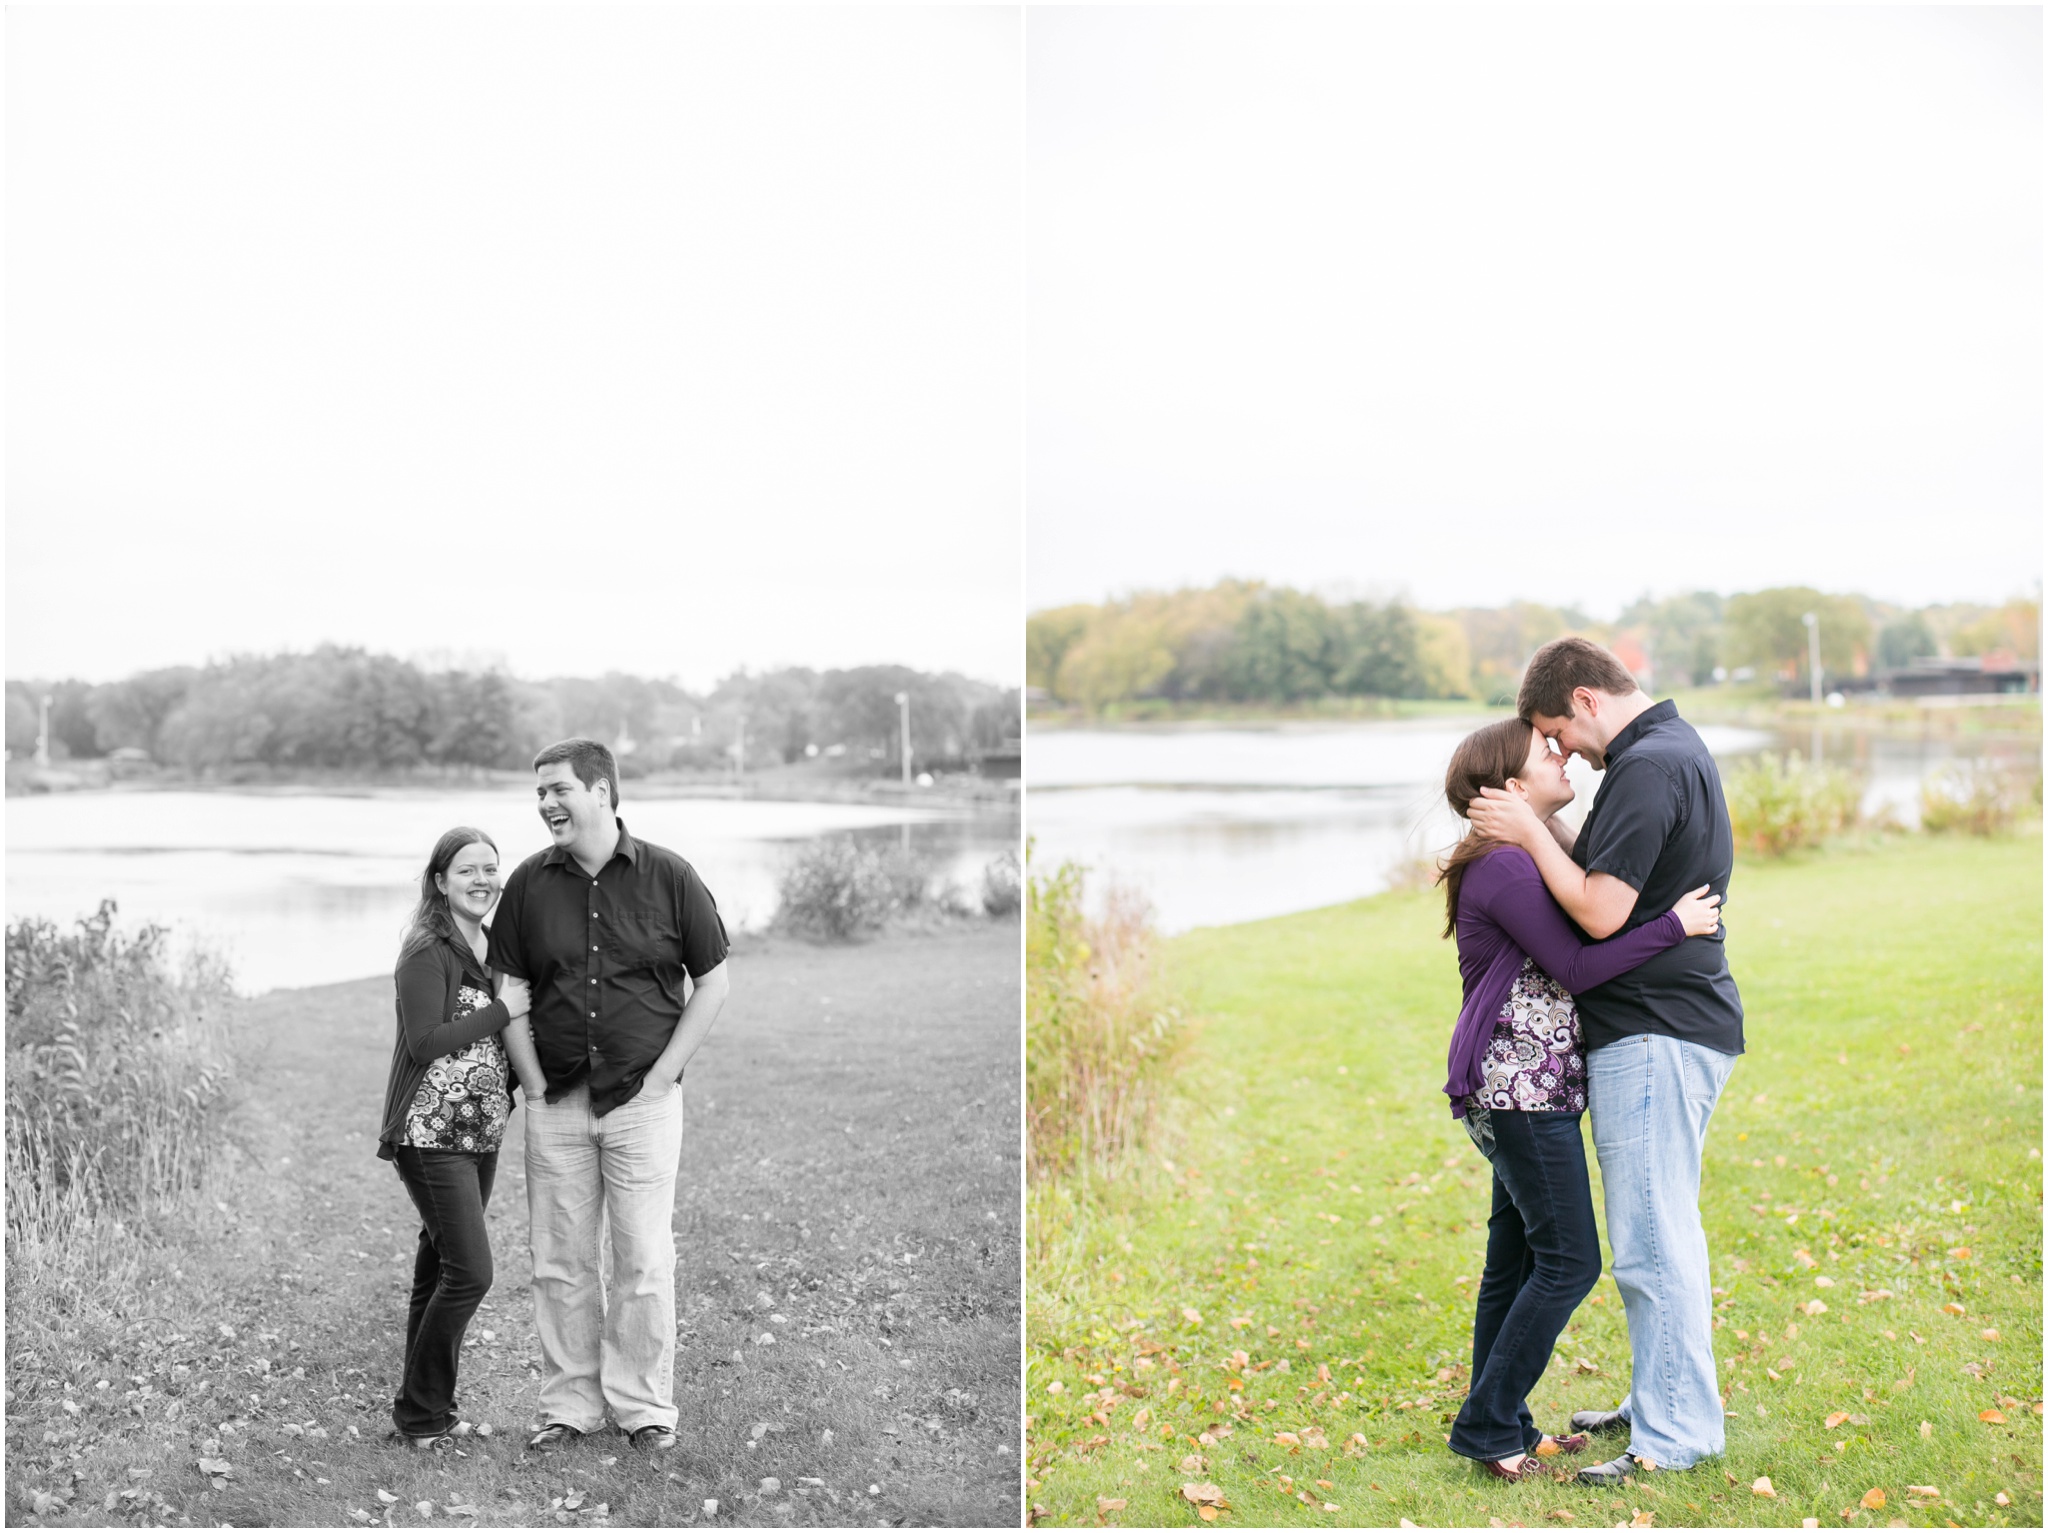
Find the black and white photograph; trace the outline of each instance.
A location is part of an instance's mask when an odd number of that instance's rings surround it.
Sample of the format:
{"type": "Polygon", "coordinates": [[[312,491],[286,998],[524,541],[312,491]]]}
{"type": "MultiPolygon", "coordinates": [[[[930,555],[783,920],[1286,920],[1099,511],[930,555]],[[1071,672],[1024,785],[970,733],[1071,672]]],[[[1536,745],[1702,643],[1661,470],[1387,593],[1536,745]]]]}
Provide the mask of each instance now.
{"type": "Polygon", "coordinates": [[[16,1526],[1017,1526],[1020,1494],[1022,15],[1014,8],[22,7],[7,13],[6,1520],[16,1526]]]}

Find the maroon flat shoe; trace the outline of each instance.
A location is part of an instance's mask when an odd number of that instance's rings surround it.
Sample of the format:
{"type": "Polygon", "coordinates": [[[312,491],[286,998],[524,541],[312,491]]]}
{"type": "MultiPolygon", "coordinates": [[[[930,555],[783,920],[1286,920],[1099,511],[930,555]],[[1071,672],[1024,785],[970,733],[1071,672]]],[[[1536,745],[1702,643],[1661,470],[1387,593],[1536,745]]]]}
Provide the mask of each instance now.
{"type": "MultiPolygon", "coordinates": [[[[1481,1461],[1483,1468],[1494,1477],[1510,1482],[1518,1482],[1523,1478],[1524,1472],[1522,1468],[1509,1469],[1500,1461],[1481,1461]]],[[[1524,1455],[1524,1464],[1526,1464],[1528,1455],[1524,1455]]]]}

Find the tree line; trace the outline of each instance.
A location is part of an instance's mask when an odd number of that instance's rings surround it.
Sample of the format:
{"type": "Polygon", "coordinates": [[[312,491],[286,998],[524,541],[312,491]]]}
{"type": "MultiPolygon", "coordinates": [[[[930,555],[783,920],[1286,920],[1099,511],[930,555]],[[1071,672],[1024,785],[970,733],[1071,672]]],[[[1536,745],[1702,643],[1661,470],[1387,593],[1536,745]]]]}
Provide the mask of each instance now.
{"type": "Polygon", "coordinates": [[[1858,596],[1788,586],[1728,596],[1702,591],[1634,602],[1612,623],[1597,622],[1574,607],[1527,602],[1433,614],[1397,601],[1330,600],[1302,590],[1226,580],[1208,588],[1138,593],[1117,601],[1045,609],[1027,619],[1027,684],[1053,700],[1090,709],[1144,700],[1286,703],[1350,697],[1511,700],[1530,654],[1551,638],[1578,633],[1605,642],[1662,691],[1731,678],[1803,682],[1809,661],[1806,613],[1817,615],[1823,672],[1838,677],[1904,667],[1921,657],[2008,655],[2039,659],[2039,602],[2021,598],[1996,608],[1965,603],[1905,609],[1858,596]]]}
{"type": "Polygon", "coordinates": [[[734,673],[700,696],[671,681],[624,674],[528,681],[494,670],[431,669],[388,655],[330,644],[309,652],[237,657],[202,667],[162,667],[109,683],[8,681],[5,746],[16,760],[35,751],[41,699],[48,696],[51,755],[89,760],[127,749],[200,776],[524,768],[545,744],[578,734],[613,747],[627,776],[668,769],[756,768],[821,757],[855,772],[892,773],[900,767],[900,693],[909,694],[914,766],[960,768],[987,752],[1014,749],[1020,732],[1020,693],[959,675],[883,665],[819,671],[803,668],[734,673]]]}

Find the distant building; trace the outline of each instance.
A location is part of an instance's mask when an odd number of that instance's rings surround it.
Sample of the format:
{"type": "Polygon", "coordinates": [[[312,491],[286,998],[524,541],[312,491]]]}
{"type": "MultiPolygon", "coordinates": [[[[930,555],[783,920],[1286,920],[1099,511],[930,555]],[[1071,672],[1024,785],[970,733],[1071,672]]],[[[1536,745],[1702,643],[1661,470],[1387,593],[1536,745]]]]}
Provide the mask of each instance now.
{"type": "Polygon", "coordinates": [[[1879,670],[1874,677],[1878,691],[1897,697],[1986,694],[2024,694],[2040,692],[2040,667],[2038,659],[2021,659],[2007,652],[1994,652],[1981,657],[1949,658],[1932,657],[1916,659],[1905,667],[1879,670]]]}

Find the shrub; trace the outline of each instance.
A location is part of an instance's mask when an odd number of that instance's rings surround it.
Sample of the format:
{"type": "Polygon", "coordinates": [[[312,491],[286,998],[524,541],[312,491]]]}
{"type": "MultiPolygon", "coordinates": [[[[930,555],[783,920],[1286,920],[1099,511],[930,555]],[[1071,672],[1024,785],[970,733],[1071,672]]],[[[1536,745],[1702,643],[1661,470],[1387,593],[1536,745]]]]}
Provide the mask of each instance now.
{"type": "Polygon", "coordinates": [[[1154,933],[1145,902],[1128,890],[1112,888],[1100,916],[1090,918],[1083,909],[1083,871],[1064,862],[1045,878],[1028,873],[1025,882],[1027,1031],[1026,1062],[1028,1168],[1033,1178],[1095,1168],[1114,1175],[1122,1158],[1137,1145],[1156,1111],[1165,1079],[1183,1032],[1177,1011],[1159,1002],[1153,968],[1154,933]]]}
{"type": "Polygon", "coordinates": [[[1930,833],[1966,833],[1985,837],[2011,830],[2023,817],[2040,809],[2040,779],[2038,774],[2029,782],[2019,774],[1985,763],[1954,763],[1930,776],[1923,785],[1921,796],[1921,825],[1930,833]]]}
{"type": "Polygon", "coordinates": [[[1738,764],[1725,777],[1726,794],[1737,850],[1775,858],[1800,847],[1814,845],[1856,824],[1861,796],[1855,780],[1844,770],[1822,764],[1808,764],[1796,750],[1782,757],[1764,754],[1738,764]]]}
{"type": "Polygon", "coordinates": [[[67,1266],[66,1252],[93,1240],[99,1224],[167,1212],[202,1185],[231,1075],[221,1018],[231,995],[226,967],[202,955],[173,972],[163,927],[147,926],[129,935],[115,928],[116,903],[108,899],[70,935],[46,920],[10,921],[5,934],[8,1021],[5,1098],[8,1245],[11,1277],[18,1260],[67,1266]]]}
{"type": "Polygon", "coordinates": [[[807,843],[786,863],[779,880],[776,925],[798,934],[837,941],[851,940],[879,930],[893,918],[922,911],[933,905],[933,863],[928,855],[910,848],[878,846],[848,837],[833,837],[807,843]]]}
{"type": "Polygon", "coordinates": [[[1003,917],[1013,914],[1019,909],[1022,899],[1021,875],[1018,859],[1014,852],[1004,852],[985,866],[982,877],[981,907],[989,917],[1003,917]]]}

